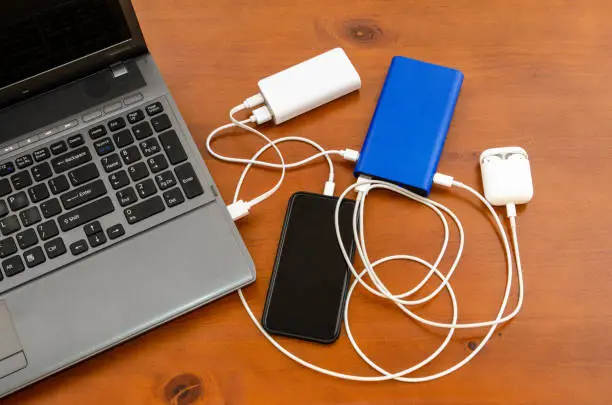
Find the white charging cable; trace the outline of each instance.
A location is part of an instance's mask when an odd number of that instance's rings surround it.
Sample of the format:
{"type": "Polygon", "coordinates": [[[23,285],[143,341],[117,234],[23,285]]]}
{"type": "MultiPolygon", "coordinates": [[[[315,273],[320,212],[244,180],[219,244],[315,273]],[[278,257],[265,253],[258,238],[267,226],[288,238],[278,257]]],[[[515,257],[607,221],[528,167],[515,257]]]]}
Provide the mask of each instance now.
{"type": "MultiPolygon", "coordinates": [[[[372,180],[362,180],[360,183],[353,185],[343,192],[336,206],[335,219],[336,230],[339,243],[347,264],[355,278],[349,290],[345,310],[345,326],[349,340],[360,357],[369,365],[380,373],[388,376],[393,374],[372,361],[362,350],[357,343],[351,331],[348,310],[352,294],[357,284],[361,284],[370,292],[393,302],[405,313],[417,321],[430,326],[445,328],[453,331],[458,328],[491,327],[482,340],[471,353],[458,363],[440,372],[428,376],[412,378],[398,377],[394,379],[405,382],[421,382],[436,379],[452,373],[466,364],[477,355],[491,338],[497,326],[501,323],[506,322],[518,313],[523,300],[520,299],[516,309],[509,315],[505,317],[503,315],[507,306],[512,284],[512,255],[506,234],[500,221],[492,206],[481,195],[471,188],[459,182],[454,181],[453,185],[464,189],[476,195],[485,205],[494,218],[498,232],[503,240],[507,262],[507,279],[504,297],[495,320],[468,324],[461,324],[454,320],[449,324],[430,321],[417,315],[407,308],[411,303],[399,298],[407,294],[392,295],[377,275],[374,269],[377,264],[400,258],[402,256],[389,256],[372,263],[366,252],[363,222],[365,197],[369,191],[380,188],[395,192],[430,207],[432,203],[447,212],[441,204],[417,195],[405,189],[387,182],[372,180]],[[362,188],[358,195],[353,220],[353,229],[357,250],[366,269],[358,275],[342,243],[339,226],[339,210],[341,202],[351,190],[358,187],[362,188]],[[363,281],[363,277],[367,273],[372,283],[376,286],[376,290],[363,281]],[[359,217],[360,227],[355,226],[359,217]]],[[[434,292],[424,298],[428,301],[434,298],[448,283],[463,247],[463,238],[460,222],[456,221],[461,233],[460,246],[456,260],[448,274],[442,278],[442,282],[434,292]]],[[[519,277],[519,294],[522,298],[522,268],[520,262],[520,257],[515,255],[519,277]]],[[[515,225],[513,225],[513,243],[518,254],[518,244],[515,225]]],[[[413,305],[418,305],[422,299],[411,302],[413,305]]],[[[515,224],[513,216],[510,222],[515,224]]],[[[450,216],[455,220],[454,214],[450,216]]]]}
{"type": "Polygon", "coordinates": [[[207,138],[206,145],[208,152],[215,158],[226,162],[246,165],[239,180],[233,203],[227,207],[233,219],[237,220],[248,215],[251,208],[268,198],[280,188],[285,178],[286,170],[304,166],[321,157],[326,158],[329,168],[329,176],[323,188],[323,194],[332,196],[335,190],[334,175],[334,167],[330,156],[337,155],[346,160],[354,162],[358,159],[359,153],[353,149],[337,150],[326,150],[317,143],[307,138],[295,136],[280,138],[273,141],[260,131],[247,124],[261,124],[267,122],[271,119],[271,114],[266,106],[255,109],[249,119],[240,121],[234,117],[238,112],[256,107],[263,102],[263,97],[259,94],[249,98],[242,104],[231,109],[229,115],[231,123],[219,127],[212,131],[207,138]],[[240,128],[250,132],[263,139],[267,143],[250,159],[226,156],[216,152],[212,146],[213,142],[222,132],[232,128],[240,128]],[[239,200],[238,195],[247,174],[253,166],[281,169],[281,176],[275,186],[263,194],[249,201],[239,200]],[[305,143],[317,149],[317,153],[297,162],[287,163],[277,144],[291,141],[305,143]],[[257,159],[269,148],[273,148],[279,158],[280,163],[273,163],[257,159]]]}
{"type": "MultiPolygon", "coordinates": [[[[493,216],[499,233],[504,244],[507,261],[508,276],[503,300],[495,320],[473,324],[461,324],[457,322],[458,308],[455,295],[449,280],[460,259],[464,243],[464,236],[461,223],[451,210],[439,203],[417,195],[396,185],[382,181],[362,179],[342,192],[337,205],[334,219],[339,243],[347,264],[355,278],[349,290],[344,314],[345,326],[349,340],[360,357],[383,376],[361,376],[342,373],[317,366],[293,354],[281,345],[263,329],[240,290],[239,293],[241,300],[253,322],[260,331],[276,348],[296,362],[315,371],[338,378],[361,381],[381,381],[392,379],[404,382],[422,382],[440,378],[453,372],[466,364],[476,356],[491,338],[498,324],[505,322],[504,314],[508,301],[512,284],[512,255],[506,234],[496,213],[487,201],[483,201],[493,216]],[[407,255],[396,255],[384,257],[372,263],[368,256],[365,247],[363,206],[368,192],[375,189],[384,189],[392,191],[428,206],[440,217],[445,229],[445,235],[441,250],[436,260],[437,264],[445,253],[448,242],[448,224],[442,212],[450,216],[460,231],[459,246],[456,257],[447,275],[442,274],[437,267],[418,257],[407,255]],[[432,354],[414,366],[398,372],[392,373],[379,366],[368,357],[359,346],[350,328],[349,311],[350,301],[356,285],[360,284],[373,294],[392,301],[404,312],[412,318],[424,324],[448,329],[445,340],[432,354]],[[487,327],[491,327],[478,346],[466,357],[454,365],[438,373],[420,377],[403,377],[418,370],[438,357],[448,344],[457,328],[487,327]],[[376,274],[374,267],[393,260],[406,260],[418,262],[429,268],[430,272],[416,287],[402,294],[393,295],[376,274]],[[339,224],[339,209],[341,202],[355,188],[360,188],[353,217],[353,232],[359,254],[367,268],[358,274],[342,243],[339,224]],[[407,308],[408,305],[417,305],[433,300],[443,288],[448,291],[453,307],[453,317],[450,324],[433,322],[419,316],[407,308]],[[432,275],[436,275],[442,281],[434,292],[423,299],[407,301],[401,298],[416,294],[425,285],[432,275]],[[363,279],[364,274],[369,275],[372,282],[377,288],[370,287],[363,279]],[[356,225],[359,219],[360,226],[356,225]]],[[[455,186],[463,188],[471,192],[478,193],[459,182],[454,182],[455,186]]],[[[517,255],[517,266],[519,270],[519,279],[522,280],[520,262],[517,255]]],[[[513,237],[516,252],[519,250],[515,231],[513,237]]]]}
{"type": "MultiPolygon", "coordinates": [[[[510,320],[520,311],[524,298],[522,268],[519,254],[514,205],[509,204],[508,208],[515,258],[517,265],[519,298],[516,308],[509,314],[504,316],[511,292],[513,275],[512,264],[512,253],[505,231],[495,211],[485,198],[472,188],[445,175],[437,174],[433,181],[440,186],[461,188],[476,196],[487,208],[493,217],[499,234],[503,241],[507,263],[507,278],[504,296],[495,320],[466,323],[458,323],[458,304],[450,281],[460,261],[464,246],[465,236],[461,222],[453,212],[445,206],[430,199],[422,197],[394,184],[383,181],[361,178],[342,193],[337,203],[334,221],[339,243],[347,265],[355,278],[349,289],[344,314],[345,326],[349,340],[357,353],[366,363],[381,375],[375,376],[364,376],[342,373],[317,366],[295,355],[285,348],[263,329],[247,302],[242,291],[238,291],[241,300],[252,321],[264,336],[281,352],[298,363],[315,371],[338,378],[359,381],[381,381],[393,379],[404,382],[420,382],[433,380],[449,374],[465,365],[477,355],[491,338],[497,326],[510,320]],[[392,302],[409,317],[425,325],[449,330],[441,345],[422,361],[411,367],[397,372],[388,371],[374,362],[363,352],[352,332],[349,319],[349,308],[352,295],[358,284],[374,295],[392,302]],[[444,237],[440,251],[433,265],[422,258],[404,254],[388,256],[372,261],[367,253],[364,230],[364,208],[367,195],[377,189],[392,191],[428,207],[440,218],[444,229],[444,237]],[[414,377],[408,376],[436,359],[449,344],[457,328],[482,328],[490,328],[481,341],[470,354],[449,368],[431,375],[414,377]],[[393,294],[376,273],[375,268],[380,265],[395,260],[415,261],[429,269],[424,278],[414,287],[400,294],[393,294]],[[358,274],[342,243],[339,225],[339,208],[342,201],[353,190],[357,191],[357,200],[353,215],[353,234],[358,254],[365,268],[358,274]],[[428,320],[408,308],[427,303],[438,297],[443,290],[448,291],[453,313],[450,323],[428,320]],[[447,273],[443,274],[438,268],[447,251],[450,232],[446,216],[450,217],[459,232],[459,245],[454,259],[447,273]],[[434,291],[421,298],[414,298],[435,275],[440,281],[434,291]],[[372,286],[363,280],[367,274],[372,286]]],[[[286,170],[302,166],[322,157],[326,159],[329,166],[329,177],[324,188],[324,194],[334,195],[334,167],[330,157],[337,154],[348,160],[357,161],[358,153],[352,150],[326,150],[314,141],[301,137],[288,137],[272,140],[262,133],[248,125],[266,122],[272,117],[266,107],[257,108],[248,120],[239,121],[233,116],[241,110],[256,108],[263,99],[255,96],[246,100],[243,104],[232,109],[230,115],[231,123],[218,128],[209,135],[206,145],[211,155],[221,160],[245,165],[234,194],[233,203],[228,207],[235,220],[248,214],[250,208],[264,200],[278,190],[285,177],[286,170]],[[261,137],[266,143],[249,159],[230,157],[216,153],[212,148],[212,142],[222,131],[234,127],[242,128],[261,137]],[[248,172],[254,166],[280,169],[283,173],[274,188],[254,199],[246,202],[238,198],[248,172]],[[287,163],[277,145],[287,142],[303,142],[314,148],[319,152],[298,162],[287,163]],[[260,156],[272,147],[279,157],[280,164],[259,160],[260,156]]]]}

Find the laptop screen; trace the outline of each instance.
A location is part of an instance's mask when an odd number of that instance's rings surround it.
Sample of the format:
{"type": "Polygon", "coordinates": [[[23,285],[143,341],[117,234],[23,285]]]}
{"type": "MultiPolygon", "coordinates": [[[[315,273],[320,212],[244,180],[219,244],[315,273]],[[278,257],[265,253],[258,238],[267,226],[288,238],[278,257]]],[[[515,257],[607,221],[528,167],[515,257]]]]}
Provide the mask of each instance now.
{"type": "Polygon", "coordinates": [[[9,85],[40,74],[130,39],[131,35],[120,5],[117,0],[16,0],[2,2],[0,9],[0,80],[0,89],[9,85]]]}

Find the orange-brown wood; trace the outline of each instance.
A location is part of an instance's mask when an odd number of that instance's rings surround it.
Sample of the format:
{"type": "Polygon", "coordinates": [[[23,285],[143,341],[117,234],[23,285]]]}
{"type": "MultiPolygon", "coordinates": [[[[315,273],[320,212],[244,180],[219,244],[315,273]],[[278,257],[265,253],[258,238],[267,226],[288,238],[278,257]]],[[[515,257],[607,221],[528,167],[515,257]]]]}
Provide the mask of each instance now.
{"type": "MultiPolygon", "coordinates": [[[[241,168],[215,161],[205,152],[205,139],[210,130],[227,121],[227,110],[255,92],[260,78],[336,46],[344,47],[362,76],[363,90],[267,132],[273,137],[294,134],[310,137],[329,148],[361,147],[391,56],[402,55],[458,68],[465,73],[465,82],[439,169],[480,188],[477,158],[482,149],[495,146],[521,145],[530,152],[536,192],[534,201],[520,211],[519,225],[526,284],[526,307],[515,321],[500,330],[491,343],[464,369],[439,381],[415,385],[387,382],[378,384],[341,381],[304,369],[277,352],[257,331],[234,294],[2,400],[6,405],[125,404],[170,404],[181,386],[188,388],[177,404],[428,404],[445,405],[502,404],[608,404],[612,395],[612,302],[610,178],[612,171],[612,23],[612,3],[606,0],[560,1],[545,0],[493,1],[446,0],[438,1],[134,0],[149,45],[225,199],[231,198],[241,168]]],[[[481,207],[464,192],[435,192],[432,196],[457,210],[467,231],[466,254],[454,280],[462,321],[493,318],[505,284],[504,259],[499,241],[481,207]]],[[[424,358],[442,339],[441,335],[413,324],[395,308],[358,290],[350,314],[356,336],[373,359],[391,370],[400,370],[424,358]]],[[[441,241],[441,226],[427,209],[383,193],[375,194],[365,210],[370,254],[413,253],[433,260],[441,241]]],[[[299,190],[320,191],[326,176],[326,165],[321,162],[291,173],[282,189],[238,225],[258,268],[258,281],[245,292],[257,315],[261,313],[288,196],[299,190]]],[[[374,374],[357,358],[344,336],[330,347],[281,339],[291,349],[311,361],[343,372],[374,374]]],[[[461,332],[446,354],[422,372],[441,370],[469,353],[480,332],[461,332]]],[[[380,273],[400,291],[409,288],[424,271],[414,265],[389,264],[380,273]]],[[[261,144],[253,137],[237,133],[219,141],[217,147],[230,155],[249,156],[261,144]]],[[[279,173],[258,170],[247,181],[243,196],[256,196],[275,182],[279,173]]],[[[422,310],[422,314],[448,321],[451,310],[446,296],[422,310]]],[[[350,164],[337,163],[339,188],[353,182],[350,164]]],[[[300,146],[285,147],[287,158],[294,159],[311,152],[300,146]]]]}

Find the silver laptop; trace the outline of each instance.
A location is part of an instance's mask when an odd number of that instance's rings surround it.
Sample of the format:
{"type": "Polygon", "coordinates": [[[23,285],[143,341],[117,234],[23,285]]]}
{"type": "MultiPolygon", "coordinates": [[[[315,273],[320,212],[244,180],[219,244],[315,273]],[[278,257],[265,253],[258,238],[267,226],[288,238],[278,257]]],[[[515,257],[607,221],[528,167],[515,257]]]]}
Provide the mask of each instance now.
{"type": "Polygon", "coordinates": [[[111,347],[254,281],[254,266],[190,134],[148,50],[129,0],[22,0],[1,2],[0,14],[0,397],[111,347]]]}

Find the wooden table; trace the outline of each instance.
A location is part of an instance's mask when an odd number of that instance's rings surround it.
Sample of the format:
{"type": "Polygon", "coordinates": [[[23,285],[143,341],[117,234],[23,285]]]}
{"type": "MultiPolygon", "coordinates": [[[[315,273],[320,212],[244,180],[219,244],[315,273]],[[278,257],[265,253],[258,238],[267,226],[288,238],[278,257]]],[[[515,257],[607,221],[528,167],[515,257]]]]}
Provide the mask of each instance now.
{"type": "MultiPolygon", "coordinates": [[[[492,342],[466,368],[441,380],[423,384],[345,382],[317,374],[293,363],[268,344],[249,320],[236,293],[1,401],[6,405],[125,404],[167,404],[181,386],[194,386],[177,404],[480,404],[609,404],[612,393],[612,257],[609,246],[611,218],[609,208],[612,167],[612,26],[610,1],[434,1],[139,0],[134,2],[148,43],[225,198],[230,199],[241,168],[215,161],[205,152],[205,138],[211,129],[227,121],[227,110],[256,91],[256,80],[338,45],[346,50],[363,78],[363,90],[267,132],[274,137],[295,134],[307,136],[330,148],[361,147],[391,56],[402,55],[458,68],[465,73],[465,82],[439,169],[480,188],[477,158],[482,149],[495,146],[522,145],[530,152],[536,192],[534,202],[520,211],[519,226],[526,281],[526,304],[518,319],[498,332],[492,342]]],[[[456,209],[466,228],[468,250],[453,282],[459,297],[462,321],[493,318],[506,280],[502,247],[480,205],[462,192],[434,192],[433,197],[456,209]]],[[[358,291],[350,312],[356,336],[376,361],[392,370],[401,370],[424,358],[443,338],[414,324],[393,307],[358,291]]],[[[373,196],[367,210],[367,229],[372,257],[394,253],[413,253],[433,260],[441,239],[441,228],[432,214],[419,206],[383,193],[373,196]]],[[[258,268],[258,281],[245,292],[257,315],[261,313],[288,196],[299,190],[319,191],[327,175],[324,162],[291,173],[280,191],[238,225],[258,268]]],[[[339,342],[329,347],[284,340],[285,345],[310,361],[342,371],[369,374],[373,372],[356,357],[343,334],[339,342]]],[[[439,371],[467,355],[479,337],[478,331],[462,332],[443,356],[424,372],[439,371]]],[[[388,265],[380,274],[400,291],[411,286],[424,271],[414,265],[388,265]]],[[[218,142],[219,150],[248,157],[260,144],[249,135],[235,134],[218,142]]],[[[256,196],[276,181],[278,173],[257,170],[247,181],[244,197],[256,196]]],[[[445,296],[422,313],[448,321],[451,308],[445,296]]],[[[338,188],[353,182],[349,164],[337,163],[338,188]]],[[[289,160],[311,152],[300,146],[285,147],[289,160]]]]}

